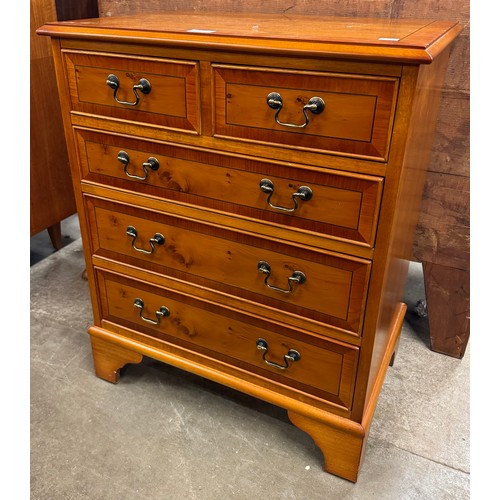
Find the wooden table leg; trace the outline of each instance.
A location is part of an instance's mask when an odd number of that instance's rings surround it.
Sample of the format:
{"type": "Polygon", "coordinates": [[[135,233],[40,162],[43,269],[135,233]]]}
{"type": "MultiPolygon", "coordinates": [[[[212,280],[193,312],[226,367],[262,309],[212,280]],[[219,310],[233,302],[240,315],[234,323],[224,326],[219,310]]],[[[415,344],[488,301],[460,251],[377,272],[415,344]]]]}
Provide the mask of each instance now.
{"type": "Polygon", "coordinates": [[[48,233],[52,244],[54,248],[54,249],[58,250],[62,248],[62,240],[61,223],[59,222],[47,228],[48,233]]]}
{"type": "Polygon", "coordinates": [[[470,271],[445,266],[428,262],[423,262],[424,280],[427,303],[427,309],[429,322],[431,350],[457,358],[463,358],[466,349],[470,333],[470,271]]]}

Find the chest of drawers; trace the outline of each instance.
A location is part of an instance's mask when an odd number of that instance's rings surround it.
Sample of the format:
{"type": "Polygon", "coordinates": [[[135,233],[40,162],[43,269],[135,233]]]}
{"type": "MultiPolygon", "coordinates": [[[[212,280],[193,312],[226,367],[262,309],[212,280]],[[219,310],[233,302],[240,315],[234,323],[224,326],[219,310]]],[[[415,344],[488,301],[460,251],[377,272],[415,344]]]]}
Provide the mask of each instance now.
{"type": "Polygon", "coordinates": [[[97,376],[117,383],[121,367],[148,355],[287,409],[291,422],[311,435],[324,454],[326,471],[356,481],[377,398],[397,342],[406,309],[401,299],[429,149],[451,43],[462,29],[454,23],[407,20],[380,20],[250,15],[172,13],[53,23],[41,27],[37,33],[51,36],[95,320],[89,331],[97,376]]]}

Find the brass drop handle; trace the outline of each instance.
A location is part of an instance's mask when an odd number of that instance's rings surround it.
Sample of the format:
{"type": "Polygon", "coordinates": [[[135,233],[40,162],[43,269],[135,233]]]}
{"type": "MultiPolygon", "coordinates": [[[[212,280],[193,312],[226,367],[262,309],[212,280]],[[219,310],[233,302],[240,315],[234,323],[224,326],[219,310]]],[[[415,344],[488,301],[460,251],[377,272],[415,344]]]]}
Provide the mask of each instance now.
{"type": "Polygon", "coordinates": [[[269,288],[275,291],[286,294],[290,294],[294,289],[294,285],[299,285],[305,283],[306,279],[306,275],[300,271],[294,271],[291,276],[288,277],[288,289],[284,289],[270,284],[268,281],[271,275],[271,267],[269,263],[265,261],[259,261],[258,266],[258,271],[266,275],[264,283],[269,288]]]}
{"type": "Polygon", "coordinates": [[[273,367],[281,370],[285,370],[290,367],[290,363],[299,361],[301,357],[300,353],[294,349],[289,349],[288,353],[283,356],[284,362],[284,366],[269,360],[266,357],[268,350],[268,344],[266,340],[262,338],[259,338],[256,343],[257,349],[261,350],[263,351],[262,358],[265,363],[273,367]]]}
{"type": "Polygon", "coordinates": [[[160,233],[156,233],[153,237],[149,239],[150,247],[151,245],[151,250],[147,250],[140,248],[135,245],[136,238],[138,237],[138,233],[137,229],[133,226],[128,226],[126,232],[127,235],[133,238],[131,243],[134,250],[141,253],[148,254],[153,254],[155,249],[155,245],[162,245],[166,242],[164,236],[160,233]]]}
{"type": "Polygon", "coordinates": [[[279,93],[275,92],[270,92],[267,97],[267,105],[272,109],[276,109],[275,120],[279,125],[294,128],[305,128],[309,123],[309,116],[307,112],[309,111],[314,114],[319,114],[323,112],[326,106],[326,105],[323,99],[319,97],[313,97],[309,99],[308,103],[303,106],[303,113],[305,117],[305,122],[301,124],[286,123],[279,120],[279,115],[283,107],[283,99],[279,93]]]}
{"type": "Polygon", "coordinates": [[[135,102],[123,101],[117,98],[117,94],[120,84],[119,79],[115,74],[110,74],[107,78],[107,85],[114,91],[113,96],[114,100],[118,103],[122,105],[135,106],[139,104],[140,98],[138,91],[146,95],[151,92],[151,84],[147,79],[143,78],[139,80],[138,84],[134,85],[132,89],[135,95],[135,102]]]}
{"type": "Polygon", "coordinates": [[[140,312],[140,318],[147,323],[155,325],[159,325],[162,318],[170,316],[170,310],[165,306],[161,306],[158,311],[155,312],[157,319],[158,320],[154,320],[143,316],[144,303],[141,298],[136,298],[134,301],[134,307],[138,308],[140,312]]]}
{"type": "Polygon", "coordinates": [[[145,180],[148,178],[149,170],[156,171],[158,170],[160,166],[159,162],[156,158],[152,157],[148,158],[147,162],[144,162],[142,166],[144,171],[144,176],[139,176],[129,173],[127,169],[129,164],[130,160],[129,154],[125,151],[119,151],[117,158],[124,166],[124,171],[128,177],[139,180],[145,180]]]}
{"type": "Polygon", "coordinates": [[[271,198],[274,192],[274,185],[272,181],[268,179],[262,179],[260,182],[260,188],[262,192],[268,194],[267,202],[270,207],[274,209],[290,213],[295,212],[298,208],[298,204],[297,199],[304,201],[309,201],[312,197],[313,194],[312,189],[307,186],[303,186],[299,187],[297,191],[292,194],[292,200],[294,204],[294,208],[289,208],[281,206],[273,205],[271,202],[271,198]]]}

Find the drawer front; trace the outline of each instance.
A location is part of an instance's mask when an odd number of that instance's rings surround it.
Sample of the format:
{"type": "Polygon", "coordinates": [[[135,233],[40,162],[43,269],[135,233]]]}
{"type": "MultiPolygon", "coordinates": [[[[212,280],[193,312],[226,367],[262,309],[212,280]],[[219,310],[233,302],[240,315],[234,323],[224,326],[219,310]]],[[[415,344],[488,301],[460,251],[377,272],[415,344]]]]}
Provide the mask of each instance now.
{"type": "Polygon", "coordinates": [[[144,58],[64,51],[64,59],[69,80],[72,110],[178,129],[196,133],[200,129],[198,74],[198,64],[190,61],[174,61],[151,58],[144,58]]]}
{"type": "Polygon", "coordinates": [[[277,70],[261,68],[214,65],[215,105],[215,135],[312,150],[319,150],[349,155],[383,159],[387,158],[399,80],[393,78],[277,70]],[[319,103],[311,98],[320,98],[324,104],[324,110],[319,103]]]}
{"type": "Polygon", "coordinates": [[[345,344],[318,339],[282,328],[201,300],[193,296],[179,293],[173,290],[136,282],[119,275],[99,272],[99,291],[103,312],[103,319],[128,327],[145,334],[198,352],[254,373],[323,398],[346,407],[350,407],[358,349],[345,344]],[[267,351],[256,346],[260,338],[260,347],[267,345],[267,351]],[[294,360],[283,357],[292,351],[291,356],[294,360]]]}
{"type": "Polygon", "coordinates": [[[206,223],[197,222],[88,197],[87,201],[92,227],[93,252],[98,255],[136,265],[168,275],[172,277],[207,287],[302,317],[322,322],[355,333],[360,332],[369,275],[370,263],[364,260],[344,257],[325,252],[317,252],[216,227],[206,223]]]}
{"type": "Polygon", "coordinates": [[[80,130],[76,130],[83,179],[101,183],[113,184],[128,189],[240,215],[286,227],[300,229],[373,247],[383,182],[383,178],[327,173],[291,167],[287,165],[213,153],[205,151],[80,130]]]}

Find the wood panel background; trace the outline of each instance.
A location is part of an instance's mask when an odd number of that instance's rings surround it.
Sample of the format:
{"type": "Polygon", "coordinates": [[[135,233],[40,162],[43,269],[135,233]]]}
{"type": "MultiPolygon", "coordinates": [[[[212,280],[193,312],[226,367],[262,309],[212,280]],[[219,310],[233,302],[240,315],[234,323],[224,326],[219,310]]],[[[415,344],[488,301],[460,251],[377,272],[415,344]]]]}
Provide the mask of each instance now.
{"type": "Polygon", "coordinates": [[[100,17],[151,12],[186,10],[192,11],[283,12],[303,14],[392,18],[418,18],[457,21],[465,28],[453,47],[447,74],[421,210],[420,220],[417,227],[413,250],[413,260],[423,262],[426,279],[426,291],[430,324],[430,348],[457,357],[463,356],[469,335],[469,263],[470,255],[469,180],[470,158],[469,137],[470,117],[469,113],[470,93],[470,15],[469,2],[464,0],[317,0],[312,3],[308,0],[163,0],[99,0],[99,13],[100,17]],[[454,308],[461,314],[451,313],[444,326],[440,319],[442,307],[447,307],[450,300],[455,300],[454,308]],[[457,281],[457,274],[462,277],[457,281]]]}
{"type": "Polygon", "coordinates": [[[30,76],[31,80],[30,91],[30,236],[47,229],[53,245],[57,249],[62,247],[60,221],[76,212],[68,158],[59,102],[55,82],[55,74],[50,41],[47,37],[39,37],[34,30],[46,22],[56,20],[56,9],[52,0],[30,0],[30,76]]]}
{"type": "Polygon", "coordinates": [[[76,205],[74,197],[65,138],[58,95],[55,89],[55,73],[50,39],[36,35],[36,29],[47,22],[87,17],[94,17],[98,15],[98,0],[81,0],[76,4],[70,0],[30,0],[30,76],[31,80],[30,91],[30,237],[47,228],[53,247],[58,250],[62,246],[60,222],[76,212],[76,205]]]}

